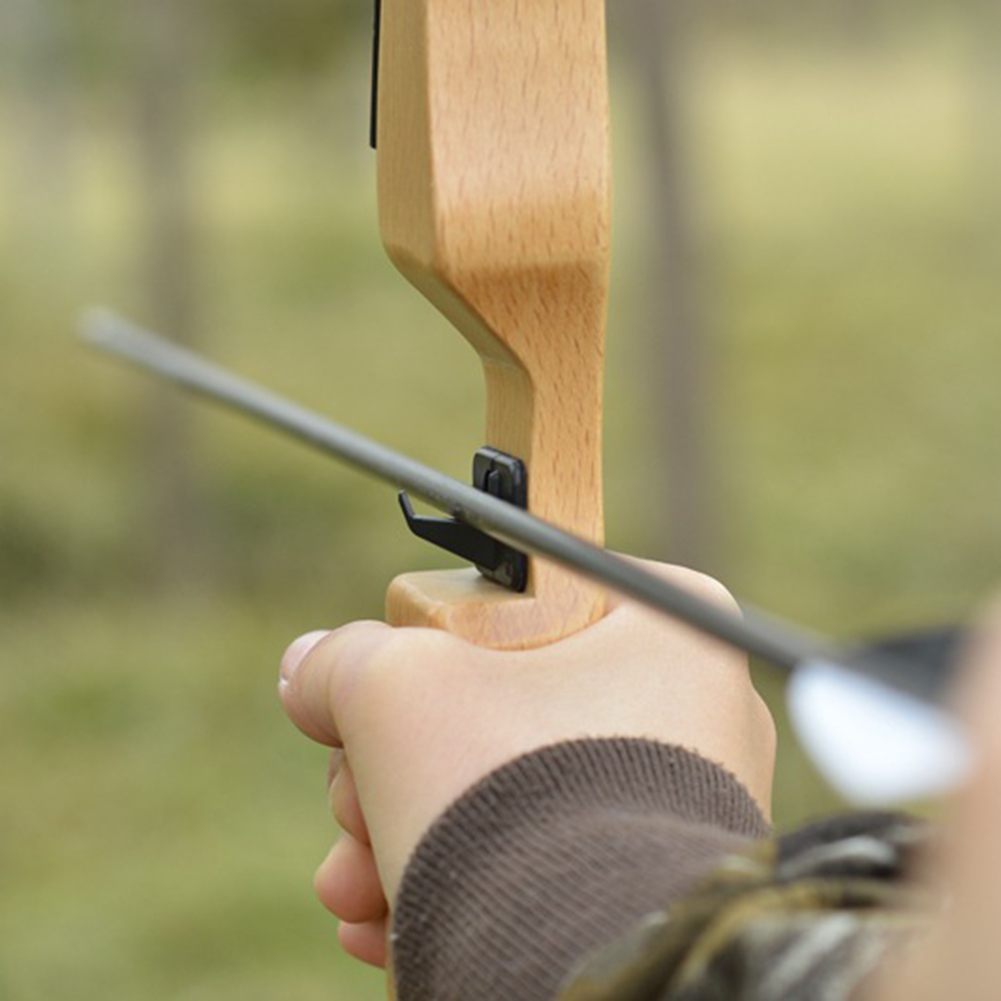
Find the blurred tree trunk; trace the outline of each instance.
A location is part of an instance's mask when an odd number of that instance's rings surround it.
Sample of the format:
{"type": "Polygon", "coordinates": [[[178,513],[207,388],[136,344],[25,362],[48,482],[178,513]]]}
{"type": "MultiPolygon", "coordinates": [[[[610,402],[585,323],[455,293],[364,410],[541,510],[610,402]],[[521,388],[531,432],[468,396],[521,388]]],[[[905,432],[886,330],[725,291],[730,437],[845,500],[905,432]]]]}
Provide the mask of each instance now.
{"type": "Polygon", "coordinates": [[[975,212],[987,227],[990,247],[997,248],[998,226],[1001,221],[1001,99],[1001,4],[996,0],[974,0],[969,15],[969,27],[972,38],[971,52],[973,103],[971,124],[974,174],[972,188],[975,212]]]}
{"type": "MultiPolygon", "coordinates": [[[[136,134],[144,206],[145,246],[143,280],[150,327],[190,347],[197,342],[196,214],[190,138],[190,114],[195,63],[193,41],[197,36],[197,7],[189,0],[134,0],[130,6],[133,19],[136,57],[136,134]]],[[[200,578],[204,569],[201,543],[204,532],[193,467],[190,403],[169,388],[153,386],[149,394],[145,422],[149,466],[146,474],[149,561],[153,584],[168,587],[200,578]]]]}
{"type": "Polygon", "coordinates": [[[885,34],[886,20],[884,5],[878,0],[839,0],[836,10],[842,36],[850,46],[863,48],[870,46],[885,34]]]}
{"type": "Polygon", "coordinates": [[[622,12],[641,106],[641,129],[648,144],[647,192],[648,218],[647,274],[644,286],[648,291],[646,368],[654,379],[647,389],[654,401],[655,427],[650,430],[660,447],[650,469],[651,497],[660,499],[654,514],[658,539],[666,541],[666,558],[687,565],[721,573],[717,504],[717,474],[711,419],[716,407],[717,385],[702,299],[697,235],[688,166],[683,145],[684,62],[686,20],[682,0],[629,0],[622,12]]]}
{"type": "Polygon", "coordinates": [[[0,7],[0,53],[8,98],[6,110],[10,125],[8,134],[12,139],[12,181],[9,223],[14,226],[22,240],[27,239],[32,251],[45,251],[49,264],[64,242],[64,228],[69,224],[72,121],[69,97],[67,32],[50,0],[4,0],[0,7]]]}

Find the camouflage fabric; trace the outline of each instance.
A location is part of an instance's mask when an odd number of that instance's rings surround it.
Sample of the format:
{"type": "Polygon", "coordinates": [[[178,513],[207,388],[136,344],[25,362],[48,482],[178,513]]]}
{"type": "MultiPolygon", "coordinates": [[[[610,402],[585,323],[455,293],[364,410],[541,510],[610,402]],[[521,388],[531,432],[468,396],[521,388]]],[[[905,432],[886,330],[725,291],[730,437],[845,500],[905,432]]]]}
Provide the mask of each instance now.
{"type": "Polygon", "coordinates": [[[557,996],[562,1001],[848,1001],[889,950],[901,947],[920,933],[935,902],[933,892],[908,882],[915,858],[933,838],[928,826],[897,814],[855,814],[815,824],[781,838],[760,843],[746,854],[731,857],[669,911],[652,914],[627,935],[588,960],[557,996]]]}

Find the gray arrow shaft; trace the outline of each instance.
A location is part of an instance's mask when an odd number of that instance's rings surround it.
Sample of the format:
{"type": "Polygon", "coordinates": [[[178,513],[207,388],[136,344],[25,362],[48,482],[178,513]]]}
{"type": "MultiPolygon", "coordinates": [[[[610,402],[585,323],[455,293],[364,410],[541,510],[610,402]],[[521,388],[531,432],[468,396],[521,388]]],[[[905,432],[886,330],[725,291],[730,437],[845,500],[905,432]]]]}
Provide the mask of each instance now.
{"type": "Polygon", "coordinates": [[[840,663],[926,700],[936,696],[915,679],[905,663],[886,658],[861,657],[839,650],[823,639],[743,604],[740,616],[703,599],[625,559],[372,440],[235,375],[185,349],[138,328],[110,312],[98,311],[86,317],[83,336],[92,344],[266,424],[275,427],[370,474],[409,491],[436,508],[492,534],[509,545],[556,562],[787,671],[806,661],[825,660],[840,663]]]}

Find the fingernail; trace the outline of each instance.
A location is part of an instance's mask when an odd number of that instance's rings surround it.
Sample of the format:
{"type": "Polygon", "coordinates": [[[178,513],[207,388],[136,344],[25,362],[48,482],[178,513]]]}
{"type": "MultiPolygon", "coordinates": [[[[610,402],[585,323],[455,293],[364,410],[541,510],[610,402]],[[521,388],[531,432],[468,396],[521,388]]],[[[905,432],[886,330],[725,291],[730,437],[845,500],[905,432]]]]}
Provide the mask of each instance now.
{"type": "Polygon", "coordinates": [[[287,649],[282,658],[280,676],[282,682],[287,683],[291,681],[298,668],[310,652],[319,642],[331,633],[327,630],[320,630],[305,634],[294,641],[287,649]]]}

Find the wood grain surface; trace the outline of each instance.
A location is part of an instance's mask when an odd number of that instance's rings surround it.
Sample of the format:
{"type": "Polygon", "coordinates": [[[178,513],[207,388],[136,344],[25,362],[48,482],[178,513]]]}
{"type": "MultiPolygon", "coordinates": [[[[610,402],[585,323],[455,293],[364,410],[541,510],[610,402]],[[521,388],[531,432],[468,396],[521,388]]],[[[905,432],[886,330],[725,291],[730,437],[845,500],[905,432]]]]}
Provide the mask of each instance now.
{"type": "MultiPolygon", "coordinates": [[[[529,469],[529,509],[538,516],[599,543],[603,540],[601,468],[601,413],[610,234],[610,186],[606,38],[603,0],[383,0],[378,127],[378,181],[381,233],[389,255],[406,277],[453,322],[482,358],[487,387],[485,444],[523,458],[529,469]]],[[[470,571],[404,575],[391,584],[386,613],[393,624],[436,626],[491,648],[524,648],[545,644],[582,628],[603,614],[601,589],[534,559],[526,595],[509,594],[470,571]]]]}

